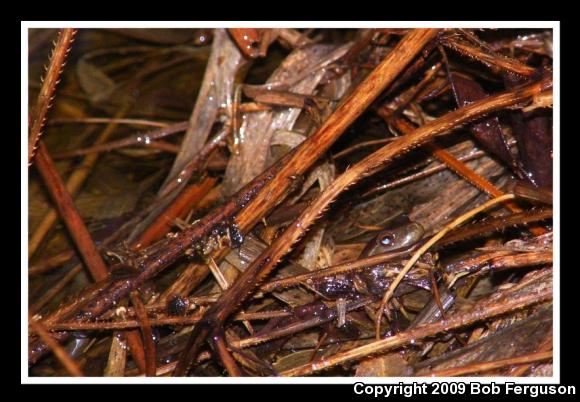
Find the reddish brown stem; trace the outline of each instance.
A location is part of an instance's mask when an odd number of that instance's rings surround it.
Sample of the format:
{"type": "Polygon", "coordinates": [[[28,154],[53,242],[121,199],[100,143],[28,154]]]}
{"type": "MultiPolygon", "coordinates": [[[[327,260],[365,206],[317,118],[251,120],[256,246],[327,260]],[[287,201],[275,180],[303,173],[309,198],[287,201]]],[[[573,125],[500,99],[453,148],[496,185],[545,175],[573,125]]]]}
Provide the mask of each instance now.
{"type": "Polygon", "coordinates": [[[278,279],[264,284],[259,288],[263,292],[269,292],[276,291],[297,285],[301,283],[309,284],[315,279],[343,274],[373,266],[404,257],[410,254],[416,248],[414,246],[404,250],[395,252],[378,254],[360,259],[339,264],[304,274],[295,275],[290,277],[278,279]]]}
{"type": "MultiPolygon", "coordinates": [[[[116,330],[135,328],[140,327],[141,323],[134,319],[122,320],[124,321],[89,322],[85,323],[81,322],[67,322],[51,324],[49,328],[53,331],[78,331],[82,330],[93,331],[116,330]]],[[[151,326],[164,326],[169,325],[176,326],[197,324],[200,321],[202,314],[194,314],[194,315],[179,317],[170,317],[150,318],[149,322],[151,326]]],[[[252,313],[239,313],[233,318],[238,321],[255,320],[265,320],[273,318],[287,317],[292,314],[287,311],[271,311],[252,313]]],[[[134,310],[128,308],[127,315],[132,315],[134,310]]],[[[151,311],[151,306],[144,306],[147,311],[151,311]]]]}
{"type": "Polygon", "coordinates": [[[176,154],[179,152],[180,147],[171,143],[163,141],[154,141],[149,144],[149,148],[157,149],[161,151],[169,153],[176,154]]]}
{"type": "Polygon", "coordinates": [[[204,146],[181,171],[178,175],[176,179],[166,185],[159,194],[160,197],[165,196],[180,187],[183,188],[182,184],[188,181],[195,173],[200,171],[202,166],[207,160],[212,152],[225,142],[225,140],[230,132],[229,127],[224,127],[210,140],[204,146]]]}
{"type": "Polygon", "coordinates": [[[137,291],[132,292],[130,297],[137,317],[140,322],[140,325],[144,342],[145,361],[146,365],[145,372],[147,376],[152,377],[156,376],[156,350],[151,325],[144,306],[137,291]]]}
{"type": "MultiPolygon", "coordinates": [[[[416,181],[448,169],[450,168],[443,163],[431,168],[397,179],[385,184],[380,185],[370,190],[363,194],[364,198],[382,191],[385,191],[411,182],[416,181]]],[[[466,162],[486,156],[485,151],[477,151],[467,155],[458,158],[456,159],[462,162],[466,162]]]]}
{"type": "Polygon", "coordinates": [[[75,205],[73,200],[60,176],[57,171],[49,154],[44,144],[40,142],[38,147],[37,164],[37,168],[56,207],[80,253],[82,258],[90,272],[91,276],[97,281],[105,279],[108,275],[108,270],[100,254],[75,205]]]}
{"type": "Polygon", "coordinates": [[[48,123],[49,125],[68,124],[109,124],[113,123],[117,124],[138,125],[162,128],[170,126],[170,124],[166,123],[148,120],[127,118],[119,118],[97,117],[84,117],[80,118],[57,118],[51,119],[48,123]]]}
{"type": "Polygon", "coordinates": [[[476,46],[459,39],[457,35],[450,34],[452,35],[446,35],[441,38],[441,43],[445,46],[450,48],[462,55],[478,61],[485,65],[495,72],[507,72],[523,76],[530,77],[535,73],[535,69],[519,62],[516,60],[497,54],[492,54],[487,50],[476,46]]]}
{"type": "Polygon", "coordinates": [[[528,224],[532,222],[539,222],[551,218],[553,214],[552,208],[529,210],[523,212],[495,218],[489,218],[484,221],[465,226],[454,231],[447,235],[437,243],[437,247],[441,247],[461,241],[468,240],[491,232],[505,230],[506,228],[528,224]]]}
{"type": "MultiPolygon", "coordinates": [[[[435,157],[446,165],[457,174],[479,189],[484,191],[492,197],[498,197],[504,195],[502,191],[498,189],[491,183],[487,179],[476,173],[464,163],[460,161],[447,151],[434,143],[430,143],[428,146],[435,157]]],[[[397,129],[401,131],[403,134],[407,134],[413,131],[415,127],[402,118],[393,118],[391,121],[397,129]]],[[[513,202],[509,201],[504,204],[512,213],[520,212],[523,210],[513,202]]]]}
{"type": "Polygon", "coordinates": [[[68,28],[60,31],[58,40],[54,48],[50,61],[50,63],[39,94],[37,100],[34,112],[29,120],[28,162],[30,166],[34,157],[46,118],[47,112],[51,105],[56,87],[59,81],[65,61],[77,30],[68,28]]]}
{"type": "Polygon", "coordinates": [[[183,213],[195,206],[201,199],[214,185],[216,180],[212,178],[207,178],[200,183],[192,185],[185,189],[167,209],[163,212],[157,218],[140,236],[133,247],[135,250],[149,245],[163,236],[170,230],[176,218],[180,217],[183,213]]]}
{"type": "Polygon", "coordinates": [[[230,376],[235,377],[239,377],[244,376],[244,374],[237,364],[235,360],[230,352],[227,348],[224,337],[223,330],[215,334],[211,337],[211,341],[214,346],[216,352],[227,371],[230,376]]]}
{"type": "MultiPolygon", "coordinates": [[[[57,171],[43,142],[41,141],[38,148],[37,163],[37,168],[45,183],[51,197],[56,205],[56,207],[77,247],[81,256],[87,267],[93,279],[98,282],[106,279],[108,275],[108,270],[99,252],[77,209],[71,196],[68,192],[65,185],[57,171]]],[[[140,356],[139,351],[142,350],[142,345],[138,336],[138,332],[129,332],[127,335],[127,341],[134,356],[140,356]]],[[[137,357],[136,362],[144,367],[144,361],[137,357]]]]}

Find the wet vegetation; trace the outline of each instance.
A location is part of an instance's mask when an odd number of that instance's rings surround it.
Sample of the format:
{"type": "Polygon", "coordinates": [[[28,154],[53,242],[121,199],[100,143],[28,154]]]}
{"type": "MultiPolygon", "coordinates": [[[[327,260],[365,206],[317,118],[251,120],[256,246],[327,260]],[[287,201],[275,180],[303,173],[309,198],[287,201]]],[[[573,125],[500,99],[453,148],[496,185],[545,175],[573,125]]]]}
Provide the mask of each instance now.
{"type": "Polygon", "coordinates": [[[551,30],[491,29],[34,29],[29,31],[29,240],[28,244],[29,374],[38,376],[552,376],[552,282],[553,278],[552,175],[552,34],[551,30]]]}

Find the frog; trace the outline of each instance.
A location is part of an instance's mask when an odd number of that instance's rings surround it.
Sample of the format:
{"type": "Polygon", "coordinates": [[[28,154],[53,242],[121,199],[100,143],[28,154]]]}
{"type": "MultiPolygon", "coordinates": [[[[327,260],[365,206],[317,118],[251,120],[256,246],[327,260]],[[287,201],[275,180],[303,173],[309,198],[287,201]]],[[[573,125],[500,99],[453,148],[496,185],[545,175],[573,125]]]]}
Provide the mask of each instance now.
{"type": "MultiPolygon", "coordinates": [[[[400,265],[399,261],[387,264],[380,264],[361,271],[348,274],[326,277],[316,283],[315,287],[318,293],[329,299],[335,299],[341,297],[352,298],[362,294],[366,295],[381,296],[392,282],[392,266],[400,265]]],[[[383,253],[394,252],[409,248],[421,241],[426,231],[420,223],[409,221],[406,217],[395,222],[377,233],[367,244],[358,258],[364,258],[383,253]]],[[[429,281],[417,280],[416,285],[426,289],[430,287],[429,281]]],[[[402,289],[408,287],[403,284],[402,289]]]]}
{"type": "MultiPolygon", "coordinates": [[[[360,254],[359,258],[365,258],[380,254],[399,251],[411,247],[419,242],[423,237],[425,233],[425,229],[419,222],[407,221],[408,222],[398,226],[385,229],[381,231],[368,243],[360,254]]],[[[387,266],[381,264],[356,274],[355,285],[359,291],[363,293],[382,294],[390,285],[393,279],[391,275],[385,274],[387,266]]]]}

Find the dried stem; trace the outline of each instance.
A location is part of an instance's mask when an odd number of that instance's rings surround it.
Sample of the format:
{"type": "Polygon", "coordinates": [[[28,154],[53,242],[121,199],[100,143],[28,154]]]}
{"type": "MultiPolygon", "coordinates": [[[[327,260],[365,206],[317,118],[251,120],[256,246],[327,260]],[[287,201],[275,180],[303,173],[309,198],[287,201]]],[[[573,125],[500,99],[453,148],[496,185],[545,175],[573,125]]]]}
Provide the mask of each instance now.
{"type": "Polygon", "coordinates": [[[487,362],[478,363],[457,367],[435,371],[434,371],[424,376],[441,377],[450,377],[476,373],[499,369],[511,366],[533,363],[546,360],[551,360],[553,356],[552,350],[545,352],[534,353],[526,355],[487,362]]]}
{"type": "Polygon", "coordinates": [[[442,44],[465,56],[469,57],[482,63],[495,71],[506,72],[528,77],[532,76],[536,71],[535,69],[510,58],[496,54],[491,54],[483,48],[475,46],[459,39],[457,35],[444,35],[440,40],[442,44]]]}
{"type": "Polygon", "coordinates": [[[79,251],[82,258],[90,272],[91,276],[97,281],[105,279],[108,275],[108,271],[106,266],[99,253],[97,248],[78,211],[71,196],[57,171],[47,150],[44,144],[40,142],[38,147],[37,168],[42,177],[52,199],[69,232],[79,251]]]}
{"type": "Polygon", "coordinates": [[[495,231],[505,230],[506,228],[542,221],[552,217],[553,211],[548,207],[543,209],[529,210],[505,216],[494,218],[490,218],[480,222],[469,225],[452,232],[441,240],[436,246],[439,247],[470,239],[495,231]]]}
{"type": "Polygon", "coordinates": [[[525,267],[535,265],[551,264],[553,261],[553,254],[551,250],[550,251],[532,252],[512,254],[505,254],[509,251],[501,251],[489,253],[464,260],[457,264],[452,266],[452,268],[446,272],[447,281],[450,286],[454,284],[458,278],[476,272],[481,274],[490,271],[496,271],[521,267],[525,267]]]}
{"type": "MultiPolygon", "coordinates": [[[[404,177],[397,179],[385,184],[380,185],[370,190],[363,194],[363,197],[367,197],[374,194],[401,186],[430,176],[450,168],[445,164],[443,163],[438,165],[404,177]]],[[[476,151],[468,155],[455,158],[461,162],[466,162],[483,157],[488,154],[484,151],[476,151]]]]}
{"type": "MultiPolygon", "coordinates": [[[[292,323],[286,326],[269,331],[267,334],[259,335],[243,339],[230,343],[231,347],[237,349],[242,349],[289,335],[311,328],[321,325],[323,323],[331,321],[338,316],[338,312],[336,311],[329,311],[325,314],[309,319],[292,323]]],[[[370,303],[373,300],[369,298],[365,298],[349,303],[346,308],[346,311],[351,311],[362,307],[370,303]]]]}
{"type": "Polygon", "coordinates": [[[31,276],[39,275],[50,271],[61,266],[64,263],[68,261],[75,256],[74,250],[68,250],[45,259],[35,264],[29,266],[28,275],[31,276]]]}
{"type": "Polygon", "coordinates": [[[506,300],[481,303],[469,312],[457,315],[395,335],[391,337],[373,342],[335,355],[325,360],[297,367],[280,373],[283,376],[303,376],[335,366],[399,348],[437,334],[468,326],[474,323],[501,315],[552,299],[552,291],[551,287],[542,291],[506,300]]]}
{"type": "MultiPolygon", "coordinates": [[[[37,167],[56,206],[80,254],[92,277],[96,282],[101,281],[106,279],[108,275],[108,270],[101,256],[72,199],[57,171],[44,144],[41,141],[38,148],[37,167]]],[[[127,332],[127,340],[132,352],[136,356],[141,356],[142,345],[138,337],[138,332],[127,332]]],[[[143,361],[138,357],[134,360],[139,364],[143,365],[143,361]]]]}
{"type": "Polygon", "coordinates": [[[135,243],[134,248],[136,249],[147,246],[165,235],[172,227],[176,218],[180,217],[183,213],[192,208],[201,200],[202,196],[206,194],[215,184],[216,180],[212,178],[206,178],[201,183],[192,185],[186,188],[167,209],[161,213],[153,223],[143,232],[135,243]]]}
{"type": "Polygon", "coordinates": [[[260,291],[265,292],[270,292],[296,286],[302,283],[309,283],[313,280],[330,276],[334,276],[351,272],[384,263],[404,257],[410,254],[415,247],[401,251],[378,254],[368,257],[362,258],[311,272],[307,273],[279,279],[266,283],[260,287],[260,291]]]}
{"type": "Polygon", "coordinates": [[[151,325],[144,306],[137,291],[133,291],[130,296],[131,302],[135,310],[136,315],[140,323],[143,338],[146,367],[145,372],[147,376],[155,376],[156,372],[156,351],[151,325]]]}
{"type": "MultiPolygon", "coordinates": [[[[86,156],[76,168],[67,180],[66,187],[69,193],[74,196],[80,189],[91,172],[98,159],[98,154],[92,154],[86,156]]],[[[57,218],[57,214],[54,209],[50,209],[48,213],[44,217],[29,240],[28,249],[28,256],[31,257],[38,248],[46,235],[54,224],[57,218]]],[[[95,146],[104,143],[113,133],[118,124],[110,123],[95,141],[95,146]]],[[[115,117],[121,117],[129,110],[129,106],[125,106],[117,113],[115,117]]]]}
{"type": "MultiPolygon", "coordinates": [[[[184,131],[188,128],[188,122],[181,122],[169,126],[165,125],[163,127],[134,135],[128,138],[104,144],[99,144],[86,148],[72,151],[62,152],[54,155],[54,159],[63,159],[87,155],[89,154],[107,152],[115,149],[137,145],[153,145],[153,141],[184,131]]],[[[119,124],[123,119],[105,119],[110,121],[111,124],[119,124]]]]}
{"type": "MultiPolygon", "coordinates": [[[[78,331],[82,330],[91,331],[98,331],[115,330],[137,328],[141,326],[140,321],[133,319],[126,319],[126,320],[106,322],[66,322],[50,324],[50,331],[78,331]]],[[[149,318],[149,323],[152,327],[163,326],[171,326],[192,325],[199,322],[203,314],[197,313],[193,315],[180,317],[167,317],[149,318]]],[[[275,318],[287,317],[291,315],[290,311],[280,310],[278,311],[271,311],[251,313],[240,313],[233,317],[237,321],[265,320],[275,318]]],[[[128,308],[126,315],[130,316],[134,315],[134,310],[128,308]]],[[[151,304],[144,307],[149,312],[152,308],[151,304]]]]}
{"type": "MultiPolygon", "coordinates": [[[[483,191],[493,197],[499,197],[505,194],[485,178],[475,172],[444,149],[433,143],[428,145],[434,156],[446,165],[457,174],[469,182],[477,188],[483,191]]],[[[396,127],[406,134],[413,130],[413,126],[408,123],[404,120],[396,117],[393,121],[396,127]]],[[[515,213],[523,211],[515,202],[506,202],[505,205],[510,211],[515,213]]],[[[533,227],[529,230],[535,235],[540,235],[546,233],[546,229],[541,227],[533,227]]]]}
{"type": "Polygon", "coordinates": [[[55,45],[50,59],[50,63],[43,81],[42,87],[38,96],[34,112],[29,121],[28,161],[30,166],[34,157],[46,118],[47,111],[51,106],[56,86],[58,83],[68,54],[75,35],[77,30],[68,28],[60,30],[58,40],[55,45]]]}
{"type": "Polygon", "coordinates": [[[82,371],[77,364],[68,354],[62,346],[55,340],[52,337],[40,322],[35,321],[32,317],[29,317],[29,324],[32,329],[47,345],[53,352],[56,357],[62,364],[69,373],[73,376],[80,377],[84,376],[82,371]]]}
{"type": "Polygon", "coordinates": [[[122,118],[94,117],[84,117],[82,118],[56,118],[49,121],[48,125],[69,124],[110,124],[110,123],[131,125],[148,126],[152,127],[163,128],[171,126],[171,123],[166,123],[142,119],[122,118]]]}

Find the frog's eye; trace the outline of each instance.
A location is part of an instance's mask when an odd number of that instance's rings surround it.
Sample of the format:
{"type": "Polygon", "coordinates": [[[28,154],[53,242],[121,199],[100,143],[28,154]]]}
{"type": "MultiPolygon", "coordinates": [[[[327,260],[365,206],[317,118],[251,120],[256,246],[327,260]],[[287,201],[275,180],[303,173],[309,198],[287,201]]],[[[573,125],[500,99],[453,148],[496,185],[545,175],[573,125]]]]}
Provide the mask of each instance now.
{"type": "Polygon", "coordinates": [[[394,234],[390,233],[389,233],[382,235],[379,239],[380,243],[384,246],[391,246],[394,242],[395,238],[394,234]]]}

